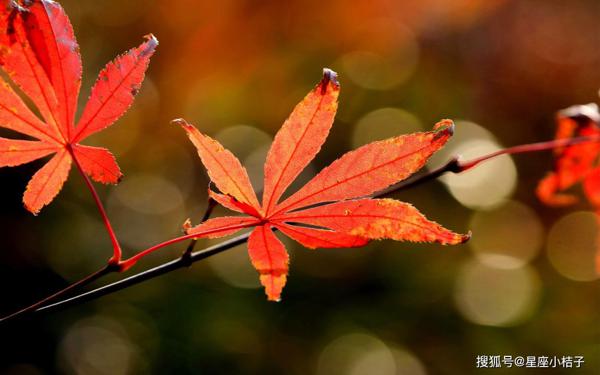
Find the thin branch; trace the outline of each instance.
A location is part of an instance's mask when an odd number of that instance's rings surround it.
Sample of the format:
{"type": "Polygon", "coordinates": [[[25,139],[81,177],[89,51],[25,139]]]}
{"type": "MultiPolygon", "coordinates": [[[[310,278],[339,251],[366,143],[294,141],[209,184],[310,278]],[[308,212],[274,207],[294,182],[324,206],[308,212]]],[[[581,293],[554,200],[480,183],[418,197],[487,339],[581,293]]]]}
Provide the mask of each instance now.
{"type": "MultiPolygon", "coordinates": [[[[56,303],[41,307],[34,312],[39,313],[48,313],[62,309],[88,301],[94,300],[106,295],[122,290],[181,268],[186,268],[190,266],[184,258],[180,258],[131,276],[125,279],[116,282],[73,297],[56,303]]],[[[250,233],[246,233],[202,250],[195,252],[190,255],[191,264],[227,250],[246,242],[250,233]]]]}
{"type": "MultiPolygon", "coordinates": [[[[181,257],[183,261],[185,261],[188,266],[192,265],[191,257],[198,239],[194,238],[190,242],[188,246],[184,252],[181,257]]],[[[209,197],[207,203],[207,208],[200,222],[203,223],[210,218],[214,209],[217,205],[217,202],[211,197],[209,197]]]]}
{"type": "Polygon", "coordinates": [[[109,260],[108,264],[118,265],[121,260],[122,254],[121,246],[120,245],[115,232],[112,227],[111,223],[107,215],[103,205],[91,181],[87,175],[84,171],[74,153],[70,147],[69,151],[81,176],[82,176],[87,186],[91,193],[105,226],[110,238],[113,248],[113,256],[109,260]]]}
{"type": "Polygon", "coordinates": [[[454,156],[443,165],[435,169],[424,172],[406,180],[400,182],[388,188],[377,193],[376,196],[381,197],[389,195],[399,191],[408,189],[413,187],[435,179],[448,172],[455,173],[459,173],[463,171],[460,166],[459,157],[454,156]]]}
{"type": "Polygon", "coordinates": [[[511,155],[525,153],[542,151],[565,147],[583,143],[591,143],[600,141],[600,136],[595,135],[593,136],[584,136],[572,138],[566,138],[543,142],[515,146],[497,151],[472,160],[467,162],[458,162],[462,171],[464,171],[474,167],[480,163],[502,155],[511,155]]]}
{"type": "Polygon", "coordinates": [[[74,283],[63,289],[27,307],[0,319],[0,324],[8,320],[14,319],[20,316],[24,316],[36,310],[59,297],[60,297],[78,288],[85,286],[102,277],[110,273],[115,271],[114,266],[107,264],[106,266],[99,270],[74,283]]]}
{"type": "MultiPolygon", "coordinates": [[[[182,257],[134,275],[122,280],[64,300],[35,309],[34,313],[50,312],[99,298],[165,274],[177,269],[189,266],[194,263],[232,248],[247,241],[249,234],[244,234],[197,252],[192,253],[188,260],[182,257]]],[[[556,140],[517,146],[505,149],[467,161],[461,161],[459,157],[454,157],[440,167],[399,183],[387,189],[373,195],[373,197],[380,197],[433,180],[448,172],[458,174],[500,155],[543,151],[577,144],[600,141],[600,136],[590,136],[556,140]]],[[[158,246],[162,247],[179,241],[188,236],[183,236],[152,247],[155,250],[158,246]]]]}
{"type": "Polygon", "coordinates": [[[384,196],[398,191],[407,189],[431,180],[433,180],[448,172],[458,174],[468,170],[484,162],[499,156],[544,151],[578,144],[600,142],[600,136],[597,135],[593,136],[585,136],[573,138],[568,138],[542,142],[515,146],[499,150],[495,152],[476,158],[464,162],[459,156],[455,156],[438,168],[421,173],[377,193],[377,196],[384,196]]]}

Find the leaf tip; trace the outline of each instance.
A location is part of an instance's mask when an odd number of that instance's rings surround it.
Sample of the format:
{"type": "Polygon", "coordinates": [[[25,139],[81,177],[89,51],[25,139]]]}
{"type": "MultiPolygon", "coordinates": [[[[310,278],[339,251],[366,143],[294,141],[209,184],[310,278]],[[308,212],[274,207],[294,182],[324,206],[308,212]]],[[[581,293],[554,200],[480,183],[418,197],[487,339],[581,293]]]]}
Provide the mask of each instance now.
{"type": "Polygon", "coordinates": [[[472,235],[472,231],[469,230],[466,234],[461,235],[461,241],[457,243],[459,244],[463,244],[467,242],[471,239],[472,235]]]}
{"type": "Polygon", "coordinates": [[[146,45],[144,47],[140,54],[141,57],[147,56],[153,54],[155,50],[159,43],[157,38],[152,34],[151,33],[144,36],[145,42],[146,45]]]}
{"type": "Polygon", "coordinates": [[[287,280],[286,274],[279,274],[277,275],[272,273],[270,274],[260,274],[260,280],[261,284],[265,287],[265,292],[268,301],[275,302],[280,302],[282,292],[287,280]]]}
{"type": "Polygon", "coordinates": [[[442,137],[450,137],[454,135],[455,129],[455,125],[453,121],[449,119],[444,119],[440,121],[434,126],[435,135],[434,139],[438,139],[442,137]]]}
{"type": "Polygon", "coordinates": [[[24,195],[23,202],[24,206],[27,211],[28,211],[33,215],[37,217],[41,209],[41,207],[34,207],[33,205],[29,204],[27,200],[24,195]]]}
{"type": "Polygon", "coordinates": [[[339,89],[340,85],[338,79],[338,74],[334,71],[328,68],[323,68],[323,77],[320,83],[319,82],[319,86],[321,89],[321,93],[323,96],[326,92],[330,82],[331,83],[335,86],[335,88],[339,89]]]}
{"type": "Polygon", "coordinates": [[[194,127],[192,125],[188,123],[185,119],[181,118],[179,118],[171,120],[171,124],[180,126],[186,130],[190,130],[194,127]]]}
{"type": "Polygon", "coordinates": [[[35,210],[31,207],[28,207],[26,204],[25,206],[26,210],[30,212],[32,215],[37,217],[40,211],[41,210],[35,210]]]}
{"type": "Polygon", "coordinates": [[[337,79],[338,76],[337,72],[334,71],[328,68],[323,68],[323,79],[325,82],[329,82],[330,81],[337,86],[339,86],[339,83],[337,79]]]}

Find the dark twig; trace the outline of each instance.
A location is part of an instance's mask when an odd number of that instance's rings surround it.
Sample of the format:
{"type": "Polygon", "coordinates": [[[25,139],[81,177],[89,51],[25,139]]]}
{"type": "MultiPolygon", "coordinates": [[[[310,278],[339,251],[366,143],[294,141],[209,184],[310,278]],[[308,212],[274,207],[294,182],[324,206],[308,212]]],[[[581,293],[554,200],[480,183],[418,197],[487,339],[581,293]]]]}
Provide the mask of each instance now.
{"type": "MultiPolygon", "coordinates": [[[[181,257],[181,260],[186,263],[188,267],[192,265],[192,254],[197,243],[197,239],[192,239],[184,252],[181,257]]],[[[217,205],[217,202],[211,197],[209,197],[207,203],[207,208],[200,222],[200,223],[204,223],[205,221],[209,219],[214,209],[217,205]]]]}
{"type": "MultiPolygon", "coordinates": [[[[73,297],[59,302],[42,307],[35,311],[36,313],[51,312],[99,298],[154,278],[178,269],[189,267],[188,262],[181,258],[179,258],[121,280],[116,282],[73,297]]],[[[192,264],[196,262],[227,250],[246,242],[250,233],[246,233],[202,250],[195,252],[190,255],[190,260],[192,264]]]]}
{"type": "Polygon", "coordinates": [[[115,265],[107,264],[106,266],[99,270],[74,283],[63,289],[29,306],[7,316],[1,319],[0,320],[0,324],[6,321],[22,316],[26,316],[30,313],[37,310],[41,307],[57,298],[66,294],[76,289],[89,284],[110,273],[115,271],[115,265]]]}
{"type": "Polygon", "coordinates": [[[426,182],[436,179],[447,172],[458,173],[462,172],[461,166],[458,157],[454,157],[445,164],[433,170],[427,171],[417,175],[404,181],[402,181],[384,190],[377,193],[376,196],[381,197],[389,195],[399,191],[408,189],[426,182]]]}

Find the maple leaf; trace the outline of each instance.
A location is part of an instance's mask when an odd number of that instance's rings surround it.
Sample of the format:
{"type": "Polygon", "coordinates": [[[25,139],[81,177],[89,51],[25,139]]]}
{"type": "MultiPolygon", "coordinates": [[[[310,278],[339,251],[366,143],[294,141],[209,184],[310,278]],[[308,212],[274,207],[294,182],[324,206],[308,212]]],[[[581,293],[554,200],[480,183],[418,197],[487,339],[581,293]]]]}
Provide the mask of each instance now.
{"type": "Polygon", "coordinates": [[[264,168],[264,191],[260,205],[245,169],[234,155],[215,140],[202,133],[182,119],[173,121],[182,126],[195,146],[212,182],[221,192],[216,192],[209,188],[209,195],[223,206],[248,216],[230,216],[215,218],[193,227],[188,223],[185,228],[188,234],[214,238],[232,234],[244,228],[254,227],[248,241],[249,257],[260,275],[260,279],[269,300],[279,300],[287,278],[289,257],[282,243],[273,232],[275,228],[307,248],[341,248],[362,246],[375,239],[388,239],[447,244],[458,244],[467,241],[470,235],[457,234],[429,220],[410,204],[390,199],[374,199],[366,197],[406,178],[421,168],[432,154],[444,145],[453,133],[453,123],[449,120],[440,121],[433,131],[400,136],[368,144],[346,154],[324,169],[298,191],[281,202],[281,197],[289,186],[320,150],[332,126],[338,105],[339,86],[336,73],[325,68],[323,79],[295,108],[275,137],[267,156],[264,168]]]}
{"type": "Polygon", "coordinates": [[[79,49],[71,24],[62,7],[58,3],[48,0],[31,0],[20,3],[4,2],[0,9],[0,65],[8,76],[32,102],[40,113],[41,118],[34,114],[6,81],[0,78],[0,126],[30,137],[36,140],[23,140],[0,138],[0,167],[21,165],[49,155],[55,155],[30,179],[23,197],[24,206],[34,214],[38,214],[42,207],[50,203],[60,191],[66,180],[73,162],[95,181],[103,183],[117,183],[122,175],[114,157],[107,149],[81,145],[83,140],[111,125],[127,111],[140,87],[151,57],[158,43],[154,35],[147,36],[145,42],[121,55],[108,64],[101,72],[91,91],[90,97],[78,122],[74,119],[80,90],[82,67],[79,49]]]}

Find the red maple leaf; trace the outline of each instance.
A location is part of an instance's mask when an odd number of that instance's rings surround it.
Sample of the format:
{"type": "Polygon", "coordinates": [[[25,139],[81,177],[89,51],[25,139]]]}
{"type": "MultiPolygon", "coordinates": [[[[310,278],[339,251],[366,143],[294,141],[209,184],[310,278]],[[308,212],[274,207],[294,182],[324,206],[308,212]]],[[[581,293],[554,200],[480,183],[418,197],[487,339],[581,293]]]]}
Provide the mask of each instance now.
{"type": "Polygon", "coordinates": [[[49,155],[55,155],[31,178],[23,198],[26,209],[36,214],[58,194],[67,178],[73,161],[94,180],[103,183],[117,183],[122,175],[113,155],[107,149],[80,145],[81,141],[111,125],[127,111],[140,87],[151,56],[159,42],[151,35],[147,36],[145,42],[113,60],[101,72],[93,88],[89,99],[78,122],[74,120],[81,83],[82,65],[78,46],[69,19],[59,4],[49,0],[29,0],[20,5],[15,2],[4,2],[0,9],[0,64],[7,75],[33,103],[41,115],[42,119],[33,113],[9,84],[0,77],[0,127],[7,128],[35,139],[27,140],[0,138],[0,167],[21,165],[49,155]]]}
{"type": "Polygon", "coordinates": [[[453,124],[449,119],[439,122],[433,131],[400,136],[366,145],[344,155],[318,174],[298,191],[283,201],[279,200],[289,186],[316,155],[327,137],[336,113],[339,88],[335,72],[325,68],[323,79],[296,107],[277,134],[268,154],[264,169],[264,189],[261,205],[251,185],[247,172],[236,157],[215,140],[205,135],[183,120],[176,120],[185,130],[195,146],[211,180],[221,193],[209,190],[209,195],[223,206],[246,215],[213,218],[195,227],[186,224],[186,233],[213,238],[232,234],[244,228],[255,227],[248,240],[248,246],[251,262],[257,270],[269,300],[278,300],[287,278],[289,257],[282,243],[273,232],[274,228],[308,248],[338,248],[362,246],[375,239],[387,239],[456,244],[465,242],[470,236],[454,233],[429,220],[410,204],[391,199],[374,199],[366,197],[406,178],[422,167],[433,153],[445,144],[453,132],[453,124]]]}

